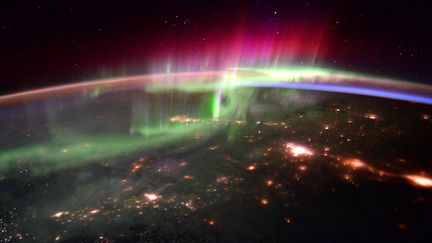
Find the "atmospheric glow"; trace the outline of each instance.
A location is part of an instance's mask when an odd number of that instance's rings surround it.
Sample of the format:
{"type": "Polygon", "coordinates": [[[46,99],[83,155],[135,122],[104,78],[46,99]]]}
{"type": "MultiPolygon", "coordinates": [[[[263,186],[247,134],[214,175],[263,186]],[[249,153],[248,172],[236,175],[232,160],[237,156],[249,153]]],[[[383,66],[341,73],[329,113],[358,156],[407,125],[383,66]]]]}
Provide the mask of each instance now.
{"type": "MultiPolygon", "coordinates": [[[[339,200],[347,193],[363,192],[381,183],[386,187],[406,183],[414,193],[400,193],[401,202],[413,202],[400,208],[392,199],[384,210],[373,210],[378,216],[387,216],[397,208],[396,217],[387,217],[393,224],[384,223],[386,228],[412,229],[411,222],[398,222],[428,205],[415,205],[428,199],[428,188],[432,188],[432,179],[407,157],[398,141],[411,144],[422,140],[410,135],[408,127],[418,128],[426,136],[431,117],[431,107],[400,105],[397,101],[379,104],[381,100],[358,99],[347,94],[375,97],[432,105],[432,86],[317,66],[326,43],[321,37],[328,28],[307,32],[283,25],[283,31],[268,35],[257,32],[243,32],[238,27],[233,38],[205,35],[205,39],[185,45],[173,37],[173,44],[161,42],[168,56],[155,61],[147,68],[149,74],[83,82],[0,96],[0,103],[4,138],[0,150],[0,181],[8,202],[3,206],[0,228],[12,237],[23,237],[28,241],[64,241],[81,240],[72,234],[83,234],[83,239],[92,240],[83,228],[94,232],[93,241],[117,241],[161,239],[165,237],[181,240],[215,240],[227,228],[230,234],[241,233],[270,228],[276,238],[288,239],[289,234],[300,240],[293,232],[315,223],[323,217],[325,222],[335,214],[363,205],[363,200],[339,200]],[[195,239],[194,228],[206,233],[195,239]],[[35,238],[24,230],[47,236],[35,238]],[[125,229],[126,233],[117,238],[109,238],[125,229]],[[327,95],[319,92],[341,93],[345,96],[327,95]],[[282,231],[290,233],[285,237],[276,237],[282,231]],[[405,126],[407,120],[414,117],[413,123],[405,126]],[[406,107],[414,107],[405,117],[406,107]],[[318,215],[330,204],[324,215],[318,215]],[[272,220],[267,227],[264,220],[272,220]]],[[[373,194],[381,208],[395,189],[373,194]]],[[[358,212],[355,217],[368,228],[369,217],[358,212]]]]}
{"type": "MultiPolygon", "coordinates": [[[[4,167],[11,161],[35,159],[43,161],[56,161],[57,163],[48,166],[47,170],[77,166],[81,163],[107,158],[128,152],[137,151],[157,144],[174,142],[192,134],[208,136],[213,128],[206,120],[220,121],[234,119],[243,121],[253,91],[242,92],[236,87],[248,87],[252,89],[261,87],[311,90],[373,96],[428,104],[432,104],[432,87],[425,85],[382,78],[324,68],[289,66],[276,68],[260,67],[244,68],[236,67],[222,71],[211,71],[159,74],[125,77],[93,81],[36,90],[13,94],[0,97],[0,106],[32,102],[36,100],[87,94],[90,96],[95,89],[101,94],[121,90],[141,89],[145,88],[146,92],[163,92],[169,90],[180,90],[184,92],[209,92],[213,95],[208,103],[202,103],[203,110],[207,110],[210,115],[205,117],[198,115],[193,118],[179,114],[155,127],[150,125],[138,124],[131,125],[130,133],[153,138],[144,140],[139,137],[84,137],[78,140],[72,140],[64,145],[61,149],[58,149],[55,140],[51,143],[24,146],[6,150],[0,152],[0,167],[4,167]],[[229,96],[228,103],[222,101],[225,96],[229,96]],[[179,127],[172,123],[180,123],[179,127]]],[[[305,155],[310,156],[312,152],[303,148],[297,148],[292,152],[297,156],[305,155]]],[[[233,139],[240,128],[234,126],[229,129],[229,139],[233,139]]],[[[376,114],[368,119],[377,119],[376,114]]]]}
{"type": "Polygon", "coordinates": [[[187,91],[193,91],[216,90],[212,106],[214,118],[218,116],[222,89],[232,87],[258,87],[283,88],[309,90],[343,93],[379,97],[428,104],[432,104],[432,86],[358,74],[338,70],[313,67],[284,66],[270,69],[261,67],[245,68],[236,67],[222,71],[184,72],[180,73],[158,74],[124,77],[93,81],[23,92],[4,96],[0,96],[0,103],[14,103],[54,96],[54,97],[90,89],[97,86],[100,93],[120,88],[125,89],[146,86],[148,90],[180,89],[187,91]]]}
{"type": "MultiPolygon", "coordinates": [[[[254,86],[256,87],[279,88],[287,88],[307,90],[324,91],[329,92],[344,93],[361,95],[378,97],[391,99],[408,101],[412,102],[421,103],[432,105],[432,98],[430,97],[392,91],[388,91],[375,89],[358,87],[352,86],[348,86],[328,84],[317,84],[295,83],[266,83],[255,83],[254,86]]],[[[238,86],[250,86],[247,84],[238,84],[238,86]]]]}

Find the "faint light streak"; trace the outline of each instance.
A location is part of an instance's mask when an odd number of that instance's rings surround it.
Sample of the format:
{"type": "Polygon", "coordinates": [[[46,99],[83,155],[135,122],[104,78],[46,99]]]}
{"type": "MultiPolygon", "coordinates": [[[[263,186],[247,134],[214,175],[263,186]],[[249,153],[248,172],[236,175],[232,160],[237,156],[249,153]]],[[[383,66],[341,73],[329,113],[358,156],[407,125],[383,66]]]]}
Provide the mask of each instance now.
{"type": "Polygon", "coordinates": [[[132,172],[135,172],[141,168],[143,166],[140,164],[134,164],[132,170],[132,172]]]}
{"type": "Polygon", "coordinates": [[[250,171],[254,171],[256,168],[256,166],[254,165],[250,165],[245,168],[250,171]]]}
{"type": "Polygon", "coordinates": [[[191,122],[199,122],[200,120],[201,119],[187,117],[187,116],[182,115],[180,116],[176,116],[172,117],[169,119],[171,123],[172,122],[188,123],[191,122]]]}
{"type": "Polygon", "coordinates": [[[185,175],[184,174],[183,179],[190,180],[191,180],[195,178],[191,175],[185,175]]]}
{"type": "Polygon", "coordinates": [[[219,148],[219,146],[215,145],[216,146],[212,146],[208,148],[208,149],[213,151],[219,148]]]}
{"type": "Polygon", "coordinates": [[[366,113],[364,117],[368,119],[375,120],[379,117],[375,114],[371,113],[366,113]]]}
{"type": "Polygon", "coordinates": [[[66,215],[70,213],[67,211],[61,211],[59,212],[58,212],[52,215],[51,217],[59,218],[60,217],[64,215],[66,215]]]}
{"type": "Polygon", "coordinates": [[[91,210],[90,213],[91,214],[96,214],[100,212],[100,209],[93,209],[95,210],[91,210]]]}
{"type": "Polygon", "coordinates": [[[365,168],[369,166],[359,159],[347,159],[345,160],[344,160],[343,164],[350,167],[354,169],[365,168]]]}
{"type": "Polygon", "coordinates": [[[286,146],[287,149],[289,149],[289,151],[294,157],[305,156],[312,156],[313,154],[312,150],[306,147],[302,146],[292,143],[287,143],[286,146]]]}
{"type": "Polygon", "coordinates": [[[409,175],[404,175],[403,177],[410,181],[414,184],[418,186],[425,187],[432,187],[432,178],[431,178],[421,175],[411,174],[407,174],[409,175]]]}

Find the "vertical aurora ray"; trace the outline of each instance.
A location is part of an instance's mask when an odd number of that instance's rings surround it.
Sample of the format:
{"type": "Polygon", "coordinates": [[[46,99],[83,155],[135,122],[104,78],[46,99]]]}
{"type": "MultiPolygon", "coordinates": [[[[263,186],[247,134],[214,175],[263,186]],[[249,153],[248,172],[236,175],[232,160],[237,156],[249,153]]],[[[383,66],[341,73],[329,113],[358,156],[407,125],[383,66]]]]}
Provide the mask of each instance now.
{"type": "MultiPolygon", "coordinates": [[[[137,76],[87,82],[19,93],[0,97],[0,105],[5,108],[10,104],[26,104],[39,100],[54,97],[62,98],[66,95],[88,97],[88,102],[94,102],[109,93],[128,90],[141,90],[145,85],[147,94],[143,96],[143,100],[132,99],[132,109],[131,126],[127,133],[120,136],[114,133],[107,136],[85,136],[71,131],[71,134],[79,134],[78,140],[68,139],[60,142],[54,138],[67,137],[59,133],[53,135],[53,139],[44,144],[27,145],[1,149],[0,154],[0,168],[18,160],[29,161],[35,158],[42,161],[54,161],[67,167],[75,165],[73,161],[89,162],[131,152],[171,143],[188,138],[193,138],[196,133],[204,134],[210,136],[214,133],[217,121],[229,122],[234,120],[244,121],[254,98],[254,92],[259,88],[296,89],[343,93],[386,98],[432,105],[432,87],[426,85],[329,69],[310,67],[290,67],[270,68],[250,67],[211,72],[179,73],[137,76]],[[198,121],[186,123],[170,123],[169,116],[187,115],[198,121]],[[160,98],[179,91],[176,102],[160,98]],[[154,102],[168,102],[166,107],[158,107],[154,102]],[[98,91],[97,95],[91,95],[94,90],[98,91]]],[[[231,139],[237,136],[237,128],[233,127],[230,132],[231,139]]],[[[49,115],[61,111],[49,110],[49,115]]],[[[61,130],[53,129],[54,133],[61,130]]]]}
{"type": "Polygon", "coordinates": [[[213,96],[211,109],[212,113],[212,116],[213,120],[218,120],[220,117],[221,102],[223,89],[221,88],[219,88],[214,94],[213,96]]]}

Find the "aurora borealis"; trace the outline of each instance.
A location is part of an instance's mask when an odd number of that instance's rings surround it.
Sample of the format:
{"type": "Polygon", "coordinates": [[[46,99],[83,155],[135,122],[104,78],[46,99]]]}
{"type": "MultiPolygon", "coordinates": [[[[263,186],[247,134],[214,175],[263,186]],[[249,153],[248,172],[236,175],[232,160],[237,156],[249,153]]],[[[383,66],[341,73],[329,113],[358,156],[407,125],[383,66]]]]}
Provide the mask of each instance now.
{"type": "Polygon", "coordinates": [[[102,136],[88,137],[66,140],[66,144],[61,140],[53,140],[52,145],[46,144],[32,145],[13,149],[9,149],[1,154],[0,159],[2,165],[24,158],[36,158],[57,161],[63,166],[76,166],[80,164],[72,161],[87,161],[106,158],[128,152],[136,151],[160,143],[174,142],[184,136],[213,125],[206,122],[202,122],[201,119],[223,120],[227,121],[234,116],[241,120],[245,117],[244,113],[249,106],[250,94],[236,90],[242,87],[257,88],[275,88],[322,91],[362,95],[401,100],[419,103],[432,104],[432,88],[424,85],[376,77],[371,77],[355,73],[321,68],[307,67],[287,67],[283,68],[234,68],[226,71],[210,72],[175,73],[137,76],[79,83],[70,85],[32,91],[0,97],[0,101],[5,104],[37,99],[45,99],[41,97],[61,97],[67,93],[68,96],[75,96],[80,93],[93,98],[93,90],[97,90],[97,96],[117,89],[126,90],[142,87],[150,92],[155,94],[169,90],[180,90],[187,93],[210,92],[214,93],[213,97],[208,97],[209,101],[203,102],[201,110],[207,110],[201,118],[197,112],[198,120],[187,126],[174,127],[168,123],[162,122],[157,125],[131,125],[130,132],[152,137],[152,139],[146,140],[135,138],[102,136]],[[231,102],[222,107],[221,102],[223,96],[228,96],[231,102]],[[62,147],[67,147],[67,153],[62,147]]]}
{"type": "Polygon", "coordinates": [[[430,58],[432,54],[429,3],[384,1],[341,1],[235,0],[84,1],[80,0],[50,2],[35,0],[30,3],[5,1],[0,8],[0,242],[324,242],[429,242],[432,219],[432,96],[430,58]]]}
{"type": "Polygon", "coordinates": [[[164,239],[208,241],[218,241],[223,237],[235,242],[237,236],[231,236],[231,230],[242,237],[281,239],[302,239],[304,226],[323,230],[319,225],[308,226],[311,221],[329,221],[335,226],[348,220],[340,211],[352,214],[352,208],[362,208],[365,202],[370,213],[355,214],[359,224],[350,223],[342,234],[337,228],[331,227],[320,232],[331,235],[338,230],[337,241],[357,232],[383,226],[378,238],[403,235],[422,237],[423,227],[415,221],[415,209],[427,213],[432,178],[429,165],[421,162],[430,157],[427,149],[431,122],[430,105],[371,96],[337,92],[326,92],[287,88],[288,84],[332,87],[333,83],[346,87],[371,88],[376,91],[377,82],[393,95],[395,91],[416,95],[425,95],[425,90],[416,84],[397,85],[396,81],[369,78],[320,69],[286,69],[274,71],[260,69],[217,72],[150,75],[80,83],[1,97],[0,124],[8,129],[2,131],[0,162],[0,196],[4,203],[1,221],[5,241],[20,239],[37,240],[47,238],[54,241],[90,240],[129,241],[164,239]],[[411,205],[388,216],[389,204],[379,202],[387,197],[393,198],[395,206],[411,205]],[[276,230],[268,237],[269,225],[276,230]],[[406,193],[393,193],[403,187],[406,193]],[[353,202],[346,193],[360,202],[353,202]],[[363,202],[371,198],[380,200],[363,202]],[[372,218],[378,224],[370,224],[372,218]]]}

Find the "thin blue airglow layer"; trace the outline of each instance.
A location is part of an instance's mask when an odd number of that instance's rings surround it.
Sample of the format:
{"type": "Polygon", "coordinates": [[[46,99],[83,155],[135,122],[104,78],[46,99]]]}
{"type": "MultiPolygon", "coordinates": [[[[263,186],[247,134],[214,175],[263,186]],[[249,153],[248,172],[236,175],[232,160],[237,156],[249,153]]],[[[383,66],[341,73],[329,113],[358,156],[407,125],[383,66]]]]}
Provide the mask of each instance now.
{"type": "Polygon", "coordinates": [[[287,88],[307,90],[321,91],[343,93],[355,94],[360,95],[380,97],[384,98],[400,100],[421,103],[432,105],[432,97],[428,97],[405,93],[367,88],[362,87],[348,86],[339,85],[319,84],[292,83],[270,83],[265,82],[261,83],[255,83],[251,84],[245,83],[237,83],[236,86],[250,86],[257,87],[280,88],[287,88]]]}

